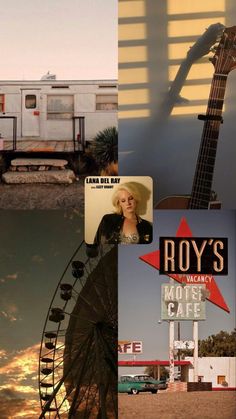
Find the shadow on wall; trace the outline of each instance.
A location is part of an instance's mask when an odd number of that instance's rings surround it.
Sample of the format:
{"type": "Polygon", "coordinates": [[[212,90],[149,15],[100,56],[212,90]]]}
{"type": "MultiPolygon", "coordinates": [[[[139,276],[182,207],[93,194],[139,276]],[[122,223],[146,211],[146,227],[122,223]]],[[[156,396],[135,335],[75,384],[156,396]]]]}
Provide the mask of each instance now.
{"type": "MultiPolygon", "coordinates": [[[[136,6],[131,7],[134,2],[121,0],[119,26],[120,41],[119,68],[119,171],[120,175],[151,175],[159,188],[154,188],[154,201],[171,194],[190,194],[197,159],[203,124],[196,119],[199,113],[205,113],[214,69],[207,57],[203,57],[192,65],[180,94],[189,101],[180,100],[167,120],[160,118],[162,102],[188,50],[204,32],[205,28],[212,24],[219,22],[231,27],[236,20],[236,4],[231,0],[210,0],[196,4],[187,1],[177,2],[173,0],[153,2],[150,0],[135,2],[136,6]]],[[[236,207],[236,197],[231,196],[225,185],[233,182],[232,188],[236,188],[236,168],[234,162],[236,144],[232,136],[234,126],[235,112],[233,112],[235,100],[234,86],[236,82],[236,72],[232,72],[229,76],[226,92],[224,116],[225,123],[220,129],[220,141],[218,147],[213,186],[226,209],[236,207]]]]}
{"type": "Polygon", "coordinates": [[[140,216],[145,214],[147,213],[148,205],[148,201],[150,200],[151,196],[151,192],[149,188],[142,184],[137,182],[132,182],[132,184],[134,187],[138,192],[141,198],[141,200],[138,205],[138,212],[140,216]]]}

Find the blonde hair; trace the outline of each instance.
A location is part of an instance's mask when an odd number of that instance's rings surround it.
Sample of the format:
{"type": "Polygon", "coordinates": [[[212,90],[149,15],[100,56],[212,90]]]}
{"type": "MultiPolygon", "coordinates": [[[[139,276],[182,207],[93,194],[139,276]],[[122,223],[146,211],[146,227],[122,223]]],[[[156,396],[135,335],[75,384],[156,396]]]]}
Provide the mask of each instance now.
{"type": "Polygon", "coordinates": [[[136,202],[138,207],[139,202],[141,201],[141,197],[139,192],[136,186],[131,182],[126,182],[128,183],[121,184],[118,186],[116,188],[113,194],[112,199],[112,203],[115,209],[115,212],[119,214],[122,214],[122,210],[120,205],[119,202],[119,192],[123,190],[127,191],[128,192],[132,195],[136,202]]]}

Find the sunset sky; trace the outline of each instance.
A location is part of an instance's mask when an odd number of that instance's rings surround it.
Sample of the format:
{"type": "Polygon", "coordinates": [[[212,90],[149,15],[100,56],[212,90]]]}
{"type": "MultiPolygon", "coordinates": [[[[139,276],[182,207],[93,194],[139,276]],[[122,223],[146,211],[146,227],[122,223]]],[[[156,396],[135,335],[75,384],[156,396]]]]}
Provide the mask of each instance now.
{"type": "Polygon", "coordinates": [[[63,211],[1,211],[0,216],[1,245],[0,252],[0,402],[0,419],[18,418],[31,419],[38,416],[39,410],[38,381],[38,367],[39,347],[44,323],[52,296],[65,266],[82,239],[83,219],[75,212],[68,213],[63,211]]]}

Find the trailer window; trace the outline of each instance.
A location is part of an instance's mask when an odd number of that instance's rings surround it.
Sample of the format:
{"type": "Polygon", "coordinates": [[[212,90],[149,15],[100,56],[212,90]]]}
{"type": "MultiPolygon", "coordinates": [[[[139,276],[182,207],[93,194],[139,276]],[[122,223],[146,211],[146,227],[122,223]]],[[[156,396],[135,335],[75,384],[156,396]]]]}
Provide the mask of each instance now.
{"type": "Polygon", "coordinates": [[[0,112],[4,112],[5,110],[5,96],[4,94],[0,94],[0,112]]]}
{"type": "Polygon", "coordinates": [[[35,109],[36,107],[36,95],[26,95],[25,98],[25,108],[28,109],[35,109]]]}
{"type": "Polygon", "coordinates": [[[96,110],[101,110],[106,111],[117,110],[118,108],[118,95],[97,95],[96,98],[96,110]]]}
{"type": "Polygon", "coordinates": [[[74,99],[73,95],[48,95],[47,100],[47,119],[72,119],[74,111],[74,99]]]}
{"type": "Polygon", "coordinates": [[[217,384],[218,384],[222,385],[226,380],[225,381],[226,377],[222,375],[218,375],[217,378],[217,384]]]}

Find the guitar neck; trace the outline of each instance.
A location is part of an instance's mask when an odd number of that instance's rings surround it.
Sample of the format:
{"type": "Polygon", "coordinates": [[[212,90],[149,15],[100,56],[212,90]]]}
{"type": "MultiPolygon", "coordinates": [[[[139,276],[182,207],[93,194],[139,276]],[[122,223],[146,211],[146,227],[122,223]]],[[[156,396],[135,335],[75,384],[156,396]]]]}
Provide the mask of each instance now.
{"type": "Polygon", "coordinates": [[[227,79],[227,75],[215,72],[213,77],[209,99],[205,119],[203,131],[197,163],[194,178],[189,208],[208,209],[211,195],[214,170],[216,155],[219,133],[220,126],[222,119],[222,112],[227,79]]]}

